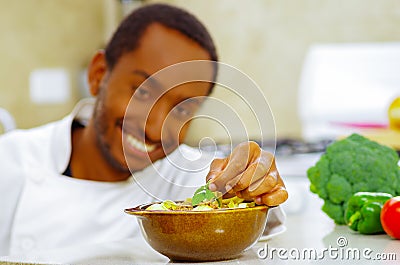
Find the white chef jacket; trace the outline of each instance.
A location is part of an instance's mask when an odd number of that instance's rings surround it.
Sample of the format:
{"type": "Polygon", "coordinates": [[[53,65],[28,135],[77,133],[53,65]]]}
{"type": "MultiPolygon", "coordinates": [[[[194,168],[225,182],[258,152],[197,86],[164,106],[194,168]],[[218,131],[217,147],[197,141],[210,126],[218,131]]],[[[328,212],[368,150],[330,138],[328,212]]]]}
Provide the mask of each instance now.
{"type": "Polygon", "coordinates": [[[0,256],[19,253],[31,250],[57,248],[73,245],[97,243],[140,236],[138,224],[135,217],[124,213],[124,209],[152,201],[169,199],[176,200],[191,197],[196,187],[203,185],[212,157],[200,153],[195,149],[182,145],[166,158],[160,160],[126,180],[119,182],[103,182],[77,179],[62,175],[69,163],[71,152],[71,126],[74,119],[78,119],[84,123],[92,113],[93,101],[79,103],[72,113],[63,119],[37,128],[26,130],[16,130],[0,136],[0,256]]]}

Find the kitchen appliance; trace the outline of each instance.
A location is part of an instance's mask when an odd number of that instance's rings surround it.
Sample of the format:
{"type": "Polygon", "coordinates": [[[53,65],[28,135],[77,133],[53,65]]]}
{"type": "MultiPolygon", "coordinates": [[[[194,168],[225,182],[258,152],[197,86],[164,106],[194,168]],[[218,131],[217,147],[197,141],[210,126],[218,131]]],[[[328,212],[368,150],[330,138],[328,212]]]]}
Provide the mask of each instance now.
{"type": "Polygon", "coordinates": [[[353,43],[331,44],[318,44],[311,46],[305,58],[299,87],[298,108],[299,114],[302,124],[302,135],[305,140],[332,139],[355,132],[361,133],[367,130],[375,129],[379,130],[388,128],[388,109],[392,101],[400,95],[400,42],[392,42],[390,43],[353,43]]]}

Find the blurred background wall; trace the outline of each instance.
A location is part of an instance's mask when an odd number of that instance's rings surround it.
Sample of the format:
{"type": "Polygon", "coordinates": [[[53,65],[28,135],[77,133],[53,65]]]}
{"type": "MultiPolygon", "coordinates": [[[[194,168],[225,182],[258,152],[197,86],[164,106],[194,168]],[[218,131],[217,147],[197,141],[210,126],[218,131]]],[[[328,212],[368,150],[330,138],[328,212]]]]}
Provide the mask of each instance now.
{"type": "Polygon", "coordinates": [[[73,0],[63,0],[59,1],[43,0],[9,1],[0,0],[0,32],[1,36],[0,49],[0,106],[6,109],[14,116],[18,128],[27,128],[60,118],[69,112],[80,96],[78,84],[79,71],[86,66],[94,49],[101,47],[104,35],[104,7],[102,1],[92,0],[85,1],[73,0]],[[60,104],[36,104],[31,101],[29,82],[30,73],[36,69],[47,68],[61,68],[65,69],[69,77],[71,86],[70,91],[70,97],[60,104]]]}
{"type": "MultiPolygon", "coordinates": [[[[269,102],[275,118],[277,137],[300,137],[301,125],[298,117],[297,102],[299,81],[303,61],[308,48],[315,43],[378,42],[400,41],[400,1],[396,0],[253,0],[174,0],[154,1],[143,1],[144,3],[163,2],[181,6],[197,15],[209,29],[216,42],[221,61],[233,65],[251,77],[263,91],[269,102]]],[[[69,113],[75,103],[81,98],[87,96],[84,83],[84,71],[95,50],[102,47],[128,8],[133,8],[141,3],[137,1],[97,0],[35,0],[13,1],[0,0],[0,32],[1,36],[0,49],[0,106],[8,110],[15,117],[18,128],[28,128],[58,119],[69,113]],[[63,69],[68,76],[70,84],[70,92],[65,100],[56,104],[31,102],[29,80],[32,70],[54,68],[63,69]],[[126,2],[123,10],[121,2],[126,2]]],[[[190,133],[189,143],[206,135],[221,141],[224,136],[220,129],[212,126],[206,128],[200,123],[195,123],[190,133]]],[[[215,95],[235,105],[235,99],[226,93],[217,90],[215,95]]],[[[251,113],[244,111],[240,114],[244,121],[251,120],[251,113]]],[[[247,127],[251,134],[254,124],[250,122],[247,127]]]]}

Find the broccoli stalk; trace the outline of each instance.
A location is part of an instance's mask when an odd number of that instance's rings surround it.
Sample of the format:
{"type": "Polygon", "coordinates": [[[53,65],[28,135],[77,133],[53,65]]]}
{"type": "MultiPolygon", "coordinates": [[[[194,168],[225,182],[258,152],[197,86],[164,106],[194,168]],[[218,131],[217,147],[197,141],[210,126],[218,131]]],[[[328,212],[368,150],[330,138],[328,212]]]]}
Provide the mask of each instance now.
{"type": "Polygon", "coordinates": [[[400,194],[400,168],[398,164],[399,158],[397,152],[389,147],[381,145],[362,136],[357,134],[353,134],[346,138],[335,142],[327,147],[327,149],[316,164],[308,169],[307,174],[310,181],[310,190],[324,200],[323,211],[338,224],[345,224],[344,218],[344,214],[349,198],[355,193],[360,191],[379,192],[385,192],[395,196],[400,194]]]}

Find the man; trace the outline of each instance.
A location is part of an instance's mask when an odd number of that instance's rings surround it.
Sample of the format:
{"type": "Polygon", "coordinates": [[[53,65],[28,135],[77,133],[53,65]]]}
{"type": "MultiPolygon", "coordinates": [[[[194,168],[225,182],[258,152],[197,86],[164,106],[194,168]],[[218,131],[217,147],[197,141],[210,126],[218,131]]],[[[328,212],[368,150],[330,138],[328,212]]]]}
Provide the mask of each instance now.
{"type": "MultiPolygon", "coordinates": [[[[208,174],[203,169],[191,174],[174,166],[180,155],[195,157],[197,152],[184,145],[180,145],[185,137],[190,119],[212,89],[212,82],[188,82],[173,86],[169,86],[183,76],[215,81],[217,68],[211,61],[217,61],[214,45],[207,31],[197,19],[183,10],[159,4],[146,6],[135,11],[122,22],[104,51],[98,51],[93,57],[88,69],[88,79],[91,93],[96,99],[94,106],[90,103],[80,103],[70,115],[59,121],[29,130],[19,130],[6,134],[0,138],[0,190],[1,197],[0,228],[0,256],[38,249],[46,249],[116,240],[139,235],[138,229],[131,217],[124,215],[123,209],[157,199],[183,199],[191,194],[193,187],[208,179],[210,189],[223,191],[228,196],[237,195],[260,204],[278,205],[287,199],[287,192],[276,168],[272,154],[263,151],[253,142],[240,143],[228,158],[213,160],[208,174]],[[186,68],[163,75],[154,75],[171,66],[197,60],[201,61],[199,68],[186,68]],[[151,86],[144,86],[149,81],[151,86]]],[[[189,161],[183,168],[196,164],[189,161]]]]}

